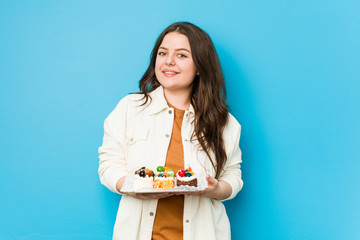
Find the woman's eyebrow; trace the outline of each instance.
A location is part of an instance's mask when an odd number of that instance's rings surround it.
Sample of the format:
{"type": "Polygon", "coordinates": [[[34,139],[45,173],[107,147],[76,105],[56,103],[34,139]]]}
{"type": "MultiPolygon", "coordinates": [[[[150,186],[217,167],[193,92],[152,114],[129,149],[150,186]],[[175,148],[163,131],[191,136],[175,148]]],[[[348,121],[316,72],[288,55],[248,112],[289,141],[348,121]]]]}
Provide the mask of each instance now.
{"type": "MultiPolygon", "coordinates": [[[[192,52],[185,48],[177,48],[179,49],[175,49],[175,51],[186,51],[190,53],[192,52]]],[[[159,49],[169,50],[166,48],[166,47],[159,47],[159,49]]]]}

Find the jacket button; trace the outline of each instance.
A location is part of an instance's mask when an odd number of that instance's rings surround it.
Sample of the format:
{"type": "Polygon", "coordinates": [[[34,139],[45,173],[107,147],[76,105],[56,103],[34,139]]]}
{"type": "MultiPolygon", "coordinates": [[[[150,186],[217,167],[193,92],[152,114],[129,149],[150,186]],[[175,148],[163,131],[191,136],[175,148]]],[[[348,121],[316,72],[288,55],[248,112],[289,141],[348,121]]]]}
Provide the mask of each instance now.
{"type": "Polygon", "coordinates": [[[185,116],[188,117],[188,113],[187,112],[185,116]]]}
{"type": "Polygon", "coordinates": [[[154,213],[152,212],[150,212],[150,216],[154,216],[154,213]]]}
{"type": "Polygon", "coordinates": [[[171,114],[172,114],[172,110],[169,110],[168,113],[171,114]]]}
{"type": "Polygon", "coordinates": [[[169,134],[165,134],[165,137],[169,138],[167,137],[171,136],[169,134]]]}
{"type": "Polygon", "coordinates": [[[189,220],[186,220],[186,223],[189,223],[189,220]]]}

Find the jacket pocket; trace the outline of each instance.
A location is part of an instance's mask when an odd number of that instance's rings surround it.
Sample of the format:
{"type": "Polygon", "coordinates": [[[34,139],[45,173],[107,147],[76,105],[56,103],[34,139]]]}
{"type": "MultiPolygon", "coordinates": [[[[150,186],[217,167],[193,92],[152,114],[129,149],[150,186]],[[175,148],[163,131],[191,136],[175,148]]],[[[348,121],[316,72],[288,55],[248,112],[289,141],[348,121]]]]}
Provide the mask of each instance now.
{"type": "Polygon", "coordinates": [[[141,159],[146,159],[148,150],[149,150],[149,129],[148,129],[141,127],[140,127],[132,129],[133,130],[129,133],[127,137],[127,150],[126,148],[127,156],[127,164],[130,171],[136,170],[137,169],[145,165],[138,160],[141,159]]]}
{"type": "Polygon", "coordinates": [[[134,129],[128,136],[127,141],[130,146],[135,144],[140,141],[144,141],[147,140],[148,136],[148,129],[138,128],[136,129],[134,129]]]}

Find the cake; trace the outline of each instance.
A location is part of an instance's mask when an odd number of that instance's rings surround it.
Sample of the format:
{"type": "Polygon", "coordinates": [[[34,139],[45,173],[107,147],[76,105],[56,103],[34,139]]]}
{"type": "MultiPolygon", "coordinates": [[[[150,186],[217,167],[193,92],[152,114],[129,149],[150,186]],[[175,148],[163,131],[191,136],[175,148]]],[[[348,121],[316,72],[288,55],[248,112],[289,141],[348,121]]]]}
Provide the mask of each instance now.
{"type": "Polygon", "coordinates": [[[181,186],[192,186],[197,187],[198,183],[197,178],[191,168],[191,167],[186,168],[188,169],[182,169],[177,172],[176,177],[176,184],[178,187],[181,186]]]}
{"type": "Polygon", "coordinates": [[[133,186],[134,191],[145,188],[153,188],[153,186],[154,172],[147,168],[143,167],[138,170],[135,171],[135,175],[134,179],[133,186]]]}
{"type": "Polygon", "coordinates": [[[157,189],[165,189],[174,188],[175,184],[174,179],[174,172],[170,169],[166,167],[160,166],[158,167],[157,168],[157,172],[154,178],[154,180],[153,187],[157,189]]]}

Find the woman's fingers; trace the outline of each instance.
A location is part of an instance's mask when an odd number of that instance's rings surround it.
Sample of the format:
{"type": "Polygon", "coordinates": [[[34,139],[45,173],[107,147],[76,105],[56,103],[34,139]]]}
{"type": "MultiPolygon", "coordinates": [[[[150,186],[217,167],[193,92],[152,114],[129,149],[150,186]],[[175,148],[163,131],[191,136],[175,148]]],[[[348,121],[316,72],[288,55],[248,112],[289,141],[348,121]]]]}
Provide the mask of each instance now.
{"type": "Polygon", "coordinates": [[[209,175],[206,175],[206,179],[208,183],[208,187],[209,189],[214,188],[216,188],[218,184],[218,180],[209,175]]]}
{"type": "Polygon", "coordinates": [[[208,184],[207,188],[202,191],[194,192],[189,192],[188,195],[192,195],[205,197],[212,198],[215,196],[216,192],[217,189],[219,185],[219,181],[211,176],[210,175],[206,175],[206,179],[208,184]]]}

